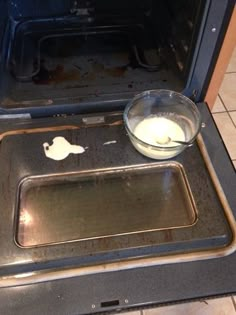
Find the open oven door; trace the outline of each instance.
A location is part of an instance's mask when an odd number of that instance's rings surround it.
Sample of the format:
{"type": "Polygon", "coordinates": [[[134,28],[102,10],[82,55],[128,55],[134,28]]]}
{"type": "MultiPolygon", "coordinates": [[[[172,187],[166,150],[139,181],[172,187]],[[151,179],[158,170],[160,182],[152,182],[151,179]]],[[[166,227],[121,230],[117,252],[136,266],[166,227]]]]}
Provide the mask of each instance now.
{"type": "MultiPolygon", "coordinates": [[[[235,179],[232,175],[232,166],[214,124],[206,104],[198,104],[205,126],[195,144],[176,157],[166,162],[156,162],[139,154],[131,145],[124,128],[121,113],[111,113],[49,118],[22,121],[18,119],[9,129],[9,121],[5,120],[1,123],[0,167],[1,207],[2,219],[0,223],[0,244],[2,252],[1,258],[0,295],[1,306],[7,313],[9,309],[8,296],[15,301],[9,305],[12,313],[19,308],[18,302],[27,305],[36,294],[42,302],[49,300],[60,315],[67,312],[81,314],[134,306],[140,304],[159,303],[186,298],[186,290],[173,291],[170,287],[173,277],[183,289],[185,281],[195,277],[197,272],[202,296],[224,293],[229,284],[224,282],[213,288],[206,284],[205,269],[214,276],[215,268],[227,261],[233,261],[235,248],[235,223],[231,207],[235,205],[229,191],[235,187],[235,179]],[[58,137],[64,138],[70,143],[85,148],[78,154],[69,154],[64,160],[56,160],[49,154],[45,142],[49,148],[58,137]],[[167,285],[156,280],[164,273],[167,285]],[[67,297],[58,309],[58,297],[67,297]],[[189,272],[198,265],[201,271],[189,272]],[[146,287],[152,278],[152,289],[146,287]],[[133,285],[140,290],[127,290],[133,285]],[[19,297],[28,292],[24,300],[19,297]],[[225,193],[219,183],[219,177],[225,193]],[[226,184],[231,181],[231,188],[226,184]]],[[[192,291],[191,299],[200,297],[199,292],[192,291]]],[[[43,302],[40,306],[40,313],[47,303],[43,302]]],[[[32,305],[36,314],[39,309],[32,305]]]]}

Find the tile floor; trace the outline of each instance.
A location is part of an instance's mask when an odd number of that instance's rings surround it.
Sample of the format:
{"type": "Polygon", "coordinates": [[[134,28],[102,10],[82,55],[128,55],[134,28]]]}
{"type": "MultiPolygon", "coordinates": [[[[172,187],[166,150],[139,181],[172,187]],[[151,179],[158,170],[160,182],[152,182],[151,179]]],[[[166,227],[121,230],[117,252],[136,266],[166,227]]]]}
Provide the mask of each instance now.
{"type": "MultiPolygon", "coordinates": [[[[215,104],[212,110],[213,116],[228,151],[231,159],[234,164],[236,170],[236,47],[233,54],[233,55],[229,64],[215,104]]],[[[162,307],[131,312],[121,314],[125,315],[184,315],[182,314],[191,315],[236,315],[236,296],[207,300],[162,307]]]]}
{"type": "Polygon", "coordinates": [[[212,110],[213,116],[226,146],[229,153],[230,157],[234,164],[236,169],[236,108],[236,47],[225,74],[223,82],[221,87],[215,104],[212,110]]]}

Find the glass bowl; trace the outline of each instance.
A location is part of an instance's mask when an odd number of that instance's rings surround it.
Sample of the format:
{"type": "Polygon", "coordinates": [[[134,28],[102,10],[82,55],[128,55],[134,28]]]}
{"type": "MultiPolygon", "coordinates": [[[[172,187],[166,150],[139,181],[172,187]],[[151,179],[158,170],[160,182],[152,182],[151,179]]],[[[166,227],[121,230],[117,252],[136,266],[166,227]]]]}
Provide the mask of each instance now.
{"type": "Polygon", "coordinates": [[[127,132],[132,143],[137,150],[144,155],[154,159],[162,160],[171,158],[177,155],[193,143],[201,129],[201,116],[195,104],[190,99],[179,93],[168,90],[150,90],[137,95],[127,104],[124,113],[124,121],[127,132]]]}

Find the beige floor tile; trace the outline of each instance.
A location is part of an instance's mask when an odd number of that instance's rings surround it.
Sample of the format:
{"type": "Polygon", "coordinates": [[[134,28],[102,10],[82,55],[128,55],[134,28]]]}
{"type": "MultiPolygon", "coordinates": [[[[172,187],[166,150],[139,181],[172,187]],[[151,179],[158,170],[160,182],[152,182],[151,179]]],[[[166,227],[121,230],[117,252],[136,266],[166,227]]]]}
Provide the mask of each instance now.
{"type": "Polygon", "coordinates": [[[235,48],[229,64],[227,68],[226,73],[229,72],[236,72],[236,48],[235,48]]]}
{"type": "Polygon", "coordinates": [[[132,312],[118,313],[116,314],[118,315],[141,315],[141,312],[139,311],[130,311],[132,312]]]}
{"type": "Polygon", "coordinates": [[[213,113],[219,112],[223,112],[227,110],[225,108],[219,97],[218,95],[215,103],[211,111],[213,113]]]}
{"type": "MultiPolygon", "coordinates": [[[[233,162],[235,168],[236,170],[236,160],[231,161],[233,162]]],[[[236,300],[236,297],[235,298],[236,300]]]]}
{"type": "Polygon", "coordinates": [[[229,74],[225,74],[224,77],[219,93],[227,110],[236,110],[236,73],[227,73],[229,74]]]}
{"type": "Polygon", "coordinates": [[[232,160],[236,158],[236,129],[231,119],[230,118],[228,113],[224,113],[217,113],[213,114],[214,119],[216,123],[227,149],[232,160]]]}
{"type": "Polygon", "coordinates": [[[177,305],[162,307],[154,309],[145,310],[143,311],[143,315],[235,315],[236,313],[234,307],[234,306],[230,297],[226,297],[228,298],[223,298],[198,302],[188,303],[177,305]]]}
{"type": "Polygon", "coordinates": [[[235,125],[236,125],[236,111],[232,111],[230,112],[229,113],[229,114],[231,117],[235,125]]]}

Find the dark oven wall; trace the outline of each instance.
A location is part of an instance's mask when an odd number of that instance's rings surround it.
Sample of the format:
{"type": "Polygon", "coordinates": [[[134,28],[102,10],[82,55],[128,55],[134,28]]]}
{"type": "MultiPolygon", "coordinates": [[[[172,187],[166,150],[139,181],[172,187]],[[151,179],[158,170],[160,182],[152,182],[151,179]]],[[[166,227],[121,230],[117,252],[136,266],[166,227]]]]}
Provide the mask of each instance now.
{"type": "MultiPolygon", "coordinates": [[[[4,35],[6,27],[7,21],[7,1],[2,1],[0,0],[0,38],[0,74],[4,73],[3,72],[5,59],[3,45],[4,47],[4,35]]],[[[1,104],[0,106],[0,115],[2,111],[1,108],[1,104]]],[[[0,86],[2,79],[0,75],[0,77],[0,86]]],[[[0,98],[0,103],[1,101],[1,97],[0,98]]],[[[1,95],[1,91],[0,94],[1,95]]]]}
{"type": "Polygon", "coordinates": [[[2,109],[28,111],[32,112],[37,108],[51,108],[50,113],[73,111],[80,111],[84,108],[91,111],[98,109],[101,104],[106,104],[109,109],[111,104],[116,104],[116,108],[122,108],[132,96],[144,90],[165,88],[180,91],[185,90],[188,84],[201,33],[201,29],[209,6],[209,1],[185,0],[174,1],[166,0],[149,0],[145,1],[125,0],[112,2],[107,0],[73,1],[69,0],[47,1],[12,0],[7,2],[1,0],[1,4],[7,3],[4,16],[8,17],[4,23],[1,50],[1,76],[5,78],[0,82],[0,100],[2,109]]]}
{"type": "Polygon", "coordinates": [[[152,2],[152,0],[142,1],[144,0],[121,0],[117,1],[101,0],[56,0],[58,1],[50,0],[45,1],[37,0],[33,1],[29,0],[13,0],[9,2],[9,12],[12,18],[16,20],[20,20],[23,18],[30,18],[59,16],[63,16],[67,15],[72,14],[81,9],[89,8],[91,11],[95,9],[101,13],[99,14],[114,15],[127,15],[130,17],[132,13],[134,17],[137,13],[142,14],[144,10],[149,10],[152,2]]]}

